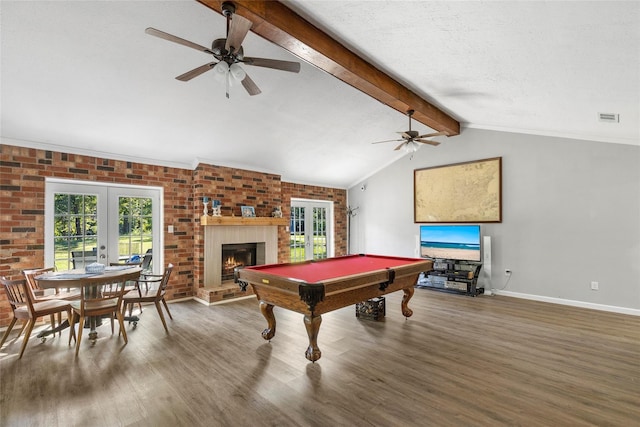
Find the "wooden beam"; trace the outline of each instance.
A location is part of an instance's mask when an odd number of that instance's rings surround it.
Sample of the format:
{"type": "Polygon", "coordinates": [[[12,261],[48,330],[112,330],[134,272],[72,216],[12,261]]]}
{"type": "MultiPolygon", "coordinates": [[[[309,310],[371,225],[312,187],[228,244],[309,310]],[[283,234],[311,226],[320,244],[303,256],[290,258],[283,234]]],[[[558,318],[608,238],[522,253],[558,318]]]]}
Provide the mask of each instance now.
{"type": "MultiPolygon", "coordinates": [[[[251,31],[287,50],[298,57],[327,72],[337,78],[396,110],[406,114],[409,109],[415,110],[413,118],[437,131],[444,131],[450,136],[459,134],[460,130],[459,122],[416,94],[351,51],[280,2],[276,1],[246,0],[234,0],[236,13],[252,21],[253,25],[251,31]]],[[[196,0],[215,11],[222,13],[222,0],[196,0]]]]}

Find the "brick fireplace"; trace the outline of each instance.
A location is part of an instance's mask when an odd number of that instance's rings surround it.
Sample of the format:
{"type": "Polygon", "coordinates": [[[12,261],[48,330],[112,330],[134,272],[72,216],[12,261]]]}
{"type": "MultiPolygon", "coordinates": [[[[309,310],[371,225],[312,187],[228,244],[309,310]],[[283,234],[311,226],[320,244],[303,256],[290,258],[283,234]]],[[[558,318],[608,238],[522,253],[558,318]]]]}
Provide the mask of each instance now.
{"type": "Polygon", "coordinates": [[[223,257],[223,247],[241,250],[239,257],[255,257],[254,264],[270,264],[278,262],[278,226],[288,225],[288,219],[261,217],[252,218],[234,217],[219,217],[203,216],[200,223],[204,228],[204,287],[198,290],[198,298],[208,303],[252,294],[250,292],[244,293],[240,292],[238,285],[233,282],[233,278],[226,275],[223,281],[223,272],[226,263],[245,262],[237,259],[229,260],[228,255],[223,257]],[[255,250],[247,249],[254,246],[255,250]]]}

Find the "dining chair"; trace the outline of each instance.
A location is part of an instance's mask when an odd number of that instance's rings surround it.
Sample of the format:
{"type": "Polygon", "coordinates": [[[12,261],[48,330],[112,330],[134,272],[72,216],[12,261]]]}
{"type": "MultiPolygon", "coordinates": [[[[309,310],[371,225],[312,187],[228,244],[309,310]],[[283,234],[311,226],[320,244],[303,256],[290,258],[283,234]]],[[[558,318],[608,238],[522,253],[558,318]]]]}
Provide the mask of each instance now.
{"type": "Polygon", "coordinates": [[[86,251],[71,251],[72,257],[71,262],[72,260],[73,269],[79,269],[83,268],[92,263],[97,262],[97,249],[93,248],[92,250],[86,251]]]}
{"type": "Polygon", "coordinates": [[[139,255],[135,255],[123,262],[111,262],[109,266],[140,266],[142,270],[143,274],[148,273],[151,269],[151,264],[153,255],[150,247],[145,253],[141,259],[139,255]]]}
{"type": "Polygon", "coordinates": [[[47,273],[56,271],[55,267],[45,268],[27,269],[23,270],[23,274],[31,291],[34,301],[41,301],[51,299],[72,300],[76,300],[80,298],[80,292],[76,289],[64,289],[56,288],[55,293],[47,295],[45,294],[45,290],[39,287],[35,277],[47,273]]]}
{"type": "MultiPolygon", "coordinates": [[[[66,300],[66,301],[79,299],[80,295],[78,290],[72,290],[68,289],[62,290],[58,288],[55,289],[55,293],[51,294],[45,294],[45,290],[39,287],[35,278],[39,275],[55,271],[55,267],[51,267],[47,268],[27,269],[23,271],[31,296],[33,302],[41,302],[51,300],[66,300]]],[[[62,324],[61,313],[58,313],[58,325],[62,324]]],[[[54,328],[54,315],[52,314],[51,324],[54,328]]],[[[62,333],[60,330],[60,336],[62,333]]]]}
{"type": "MultiPolygon", "coordinates": [[[[169,264],[162,275],[146,274],[139,279],[137,285],[137,290],[134,290],[124,295],[122,311],[123,316],[128,306],[131,313],[134,304],[149,303],[154,303],[158,312],[160,318],[166,331],[169,332],[162,310],[160,303],[163,304],[170,318],[173,319],[165,299],[166,290],[173,268],[173,264],[169,264]]],[[[134,328],[138,322],[134,322],[134,328]]]]}
{"type": "Polygon", "coordinates": [[[141,266],[143,273],[144,274],[149,273],[151,270],[151,264],[153,256],[152,252],[151,248],[147,250],[142,259],[141,266]]]}
{"type": "Polygon", "coordinates": [[[18,339],[26,325],[26,330],[19,357],[22,357],[35,324],[38,318],[65,312],[70,319],[72,314],[69,301],[52,299],[35,303],[31,298],[31,294],[26,279],[9,280],[5,277],[0,277],[0,282],[5,289],[7,298],[13,312],[13,317],[0,342],[0,348],[4,343],[18,319],[25,321],[23,327],[17,337],[18,339]]]}
{"type": "Polygon", "coordinates": [[[71,313],[69,343],[71,346],[71,338],[76,337],[76,351],[74,355],[78,356],[84,325],[87,318],[95,318],[107,315],[110,315],[111,321],[111,327],[112,335],[114,332],[114,315],[118,320],[121,333],[124,339],[125,345],[128,343],[124,322],[123,315],[120,309],[122,305],[122,300],[125,290],[126,281],[117,281],[119,282],[83,286],[80,291],[80,299],[75,301],[71,301],[71,313]],[[76,336],[75,327],[76,321],[78,324],[78,331],[76,336]]]}

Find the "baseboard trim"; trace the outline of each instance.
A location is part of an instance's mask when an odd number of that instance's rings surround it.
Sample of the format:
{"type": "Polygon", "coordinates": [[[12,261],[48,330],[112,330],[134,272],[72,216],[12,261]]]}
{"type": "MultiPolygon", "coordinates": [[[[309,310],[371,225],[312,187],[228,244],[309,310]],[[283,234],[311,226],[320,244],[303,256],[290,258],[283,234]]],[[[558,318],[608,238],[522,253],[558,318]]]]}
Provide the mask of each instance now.
{"type": "Polygon", "coordinates": [[[635,309],[601,304],[591,303],[580,301],[557,298],[514,292],[510,291],[498,290],[493,289],[490,294],[495,295],[505,296],[526,299],[557,304],[590,309],[612,312],[616,313],[636,316],[640,316],[640,309],[635,309]]]}
{"type": "Polygon", "coordinates": [[[165,301],[169,304],[182,302],[189,301],[195,298],[193,297],[183,297],[185,298],[181,298],[169,300],[165,301]]]}
{"type": "Polygon", "coordinates": [[[210,303],[199,298],[194,296],[192,299],[202,304],[207,306],[211,306],[229,303],[231,302],[238,301],[251,298],[255,298],[255,294],[253,294],[241,297],[231,298],[224,300],[214,302],[210,303]]]}

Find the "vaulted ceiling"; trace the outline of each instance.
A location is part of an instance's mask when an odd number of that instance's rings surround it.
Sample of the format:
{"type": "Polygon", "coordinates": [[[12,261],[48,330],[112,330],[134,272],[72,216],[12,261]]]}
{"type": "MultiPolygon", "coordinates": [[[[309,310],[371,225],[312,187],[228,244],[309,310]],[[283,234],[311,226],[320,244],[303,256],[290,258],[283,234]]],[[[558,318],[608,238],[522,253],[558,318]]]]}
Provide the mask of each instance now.
{"type": "MultiPolygon", "coordinates": [[[[280,174],[283,180],[346,188],[404,155],[393,143],[372,145],[374,141],[393,139],[408,126],[404,106],[417,110],[413,129],[423,133],[446,129],[451,135],[470,127],[635,145],[640,145],[640,2],[347,1],[290,1],[282,3],[298,15],[296,20],[273,17],[256,3],[238,1],[238,14],[253,20],[254,27],[243,43],[245,55],[302,62],[300,74],[243,66],[263,93],[250,97],[241,85],[231,87],[229,100],[224,97],[225,87],[209,72],[183,83],[174,77],[210,61],[212,56],[145,34],[144,29],[151,26],[207,47],[217,38],[223,38],[227,27],[218,1],[86,1],[28,2],[3,0],[0,4],[1,34],[1,137],[5,143],[190,168],[201,162],[280,174]],[[598,113],[619,114],[619,123],[605,123],[598,120],[598,113]],[[310,23],[308,33],[300,22],[310,23]]],[[[456,136],[433,138],[443,144],[455,144],[456,136]]],[[[421,150],[438,150],[425,144],[421,150]]]]}

